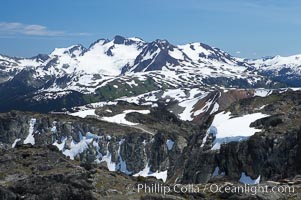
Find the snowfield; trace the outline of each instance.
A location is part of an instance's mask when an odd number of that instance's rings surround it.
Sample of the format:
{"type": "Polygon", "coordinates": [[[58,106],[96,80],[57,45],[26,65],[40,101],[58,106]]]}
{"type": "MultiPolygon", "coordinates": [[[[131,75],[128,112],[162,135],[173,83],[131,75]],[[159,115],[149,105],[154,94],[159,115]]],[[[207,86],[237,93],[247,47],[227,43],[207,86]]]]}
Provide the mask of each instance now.
{"type": "Polygon", "coordinates": [[[207,134],[212,134],[216,138],[214,142],[214,147],[213,145],[212,150],[219,149],[221,144],[226,143],[228,143],[232,141],[240,141],[249,137],[253,135],[257,132],[261,131],[262,130],[251,127],[250,126],[251,123],[259,119],[270,116],[262,113],[258,113],[248,114],[243,116],[237,117],[232,117],[230,112],[223,112],[216,114],[212,123],[210,127],[207,132],[207,134]]]}
{"type": "Polygon", "coordinates": [[[110,117],[102,117],[101,120],[113,123],[121,124],[125,125],[134,126],[139,124],[140,123],[135,123],[127,121],[125,118],[128,113],[136,112],[139,113],[144,114],[148,114],[151,112],[148,110],[127,110],[123,111],[123,113],[110,117]]]}
{"type": "Polygon", "coordinates": [[[92,109],[88,110],[84,110],[69,114],[72,116],[75,116],[83,118],[86,118],[88,116],[96,116],[95,111],[95,109],[92,109]]]}

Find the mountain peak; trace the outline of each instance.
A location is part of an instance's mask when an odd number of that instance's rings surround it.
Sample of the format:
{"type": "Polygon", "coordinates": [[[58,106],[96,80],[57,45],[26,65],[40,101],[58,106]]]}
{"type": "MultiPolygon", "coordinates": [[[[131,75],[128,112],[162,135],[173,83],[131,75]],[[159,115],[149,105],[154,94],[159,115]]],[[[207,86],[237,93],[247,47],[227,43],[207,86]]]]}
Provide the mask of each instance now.
{"type": "Polygon", "coordinates": [[[120,45],[122,44],[129,45],[141,43],[145,43],[144,42],[142,39],[135,37],[126,38],[122,36],[118,35],[117,35],[113,38],[112,42],[115,44],[119,44],[120,45]]]}
{"type": "Polygon", "coordinates": [[[114,44],[124,44],[126,40],[126,38],[122,36],[118,35],[116,35],[113,40],[114,44]]]}
{"type": "Polygon", "coordinates": [[[167,41],[169,40],[163,39],[156,39],[155,42],[161,44],[166,45],[171,44],[167,41]]]}
{"type": "Polygon", "coordinates": [[[96,45],[96,44],[100,44],[103,45],[109,42],[110,42],[110,40],[102,38],[100,39],[99,39],[92,43],[89,47],[89,49],[96,45]]]}

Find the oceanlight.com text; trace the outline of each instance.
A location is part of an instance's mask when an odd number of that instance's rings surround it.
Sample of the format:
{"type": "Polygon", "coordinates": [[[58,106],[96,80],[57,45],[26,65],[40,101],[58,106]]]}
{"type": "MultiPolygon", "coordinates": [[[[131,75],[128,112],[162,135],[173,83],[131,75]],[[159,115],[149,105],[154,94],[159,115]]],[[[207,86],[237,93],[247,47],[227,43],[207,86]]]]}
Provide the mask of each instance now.
{"type": "Polygon", "coordinates": [[[138,184],[132,188],[139,193],[153,193],[164,194],[178,193],[176,194],[184,193],[188,194],[199,193],[235,193],[239,194],[240,193],[244,193],[254,195],[261,193],[295,193],[295,189],[293,186],[285,185],[269,186],[271,185],[251,185],[247,184],[239,185],[229,185],[211,184],[197,185],[191,184],[185,185],[177,184],[173,185],[157,184],[138,184]]]}

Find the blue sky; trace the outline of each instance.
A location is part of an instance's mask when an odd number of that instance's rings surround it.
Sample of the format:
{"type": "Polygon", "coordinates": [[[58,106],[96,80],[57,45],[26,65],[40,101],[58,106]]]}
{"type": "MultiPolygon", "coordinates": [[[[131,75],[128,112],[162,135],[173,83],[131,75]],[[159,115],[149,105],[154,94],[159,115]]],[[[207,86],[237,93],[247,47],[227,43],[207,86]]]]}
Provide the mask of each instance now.
{"type": "Polygon", "coordinates": [[[136,36],[148,41],[159,38],[168,40],[174,44],[183,44],[189,42],[202,42],[222,49],[235,56],[252,58],[278,54],[283,55],[301,54],[301,0],[295,0],[184,0],[105,0],[16,0],[2,1],[0,16],[0,54],[29,57],[41,53],[49,53],[56,47],[64,47],[78,43],[88,46],[97,39],[104,38],[110,39],[117,35],[122,35],[127,37],[136,36]]]}

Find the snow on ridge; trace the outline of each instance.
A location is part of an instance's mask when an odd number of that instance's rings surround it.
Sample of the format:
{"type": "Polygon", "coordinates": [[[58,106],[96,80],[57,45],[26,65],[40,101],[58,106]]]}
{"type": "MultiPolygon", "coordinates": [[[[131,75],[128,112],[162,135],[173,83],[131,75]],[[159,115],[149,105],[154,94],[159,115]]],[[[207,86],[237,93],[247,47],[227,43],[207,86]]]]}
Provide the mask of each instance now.
{"type": "Polygon", "coordinates": [[[215,53],[209,50],[207,50],[200,44],[202,43],[190,43],[188,44],[182,45],[178,45],[179,49],[181,49],[187,56],[193,60],[199,60],[200,58],[199,54],[200,55],[202,53],[207,56],[213,53],[215,53]]]}
{"type": "Polygon", "coordinates": [[[274,69],[279,70],[285,67],[289,67],[291,68],[298,69],[298,65],[299,67],[301,63],[301,54],[297,55],[293,55],[285,57],[284,56],[280,56],[278,55],[273,57],[267,58],[263,58],[259,59],[251,60],[248,62],[254,64],[255,67],[259,69],[261,68],[272,69],[270,70],[274,69]]]}
{"type": "Polygon", "coordinates": [[[131,40],[137,42],[143,42],[145,41],[140,38],[136,37],[130,37],[126,39],[131,40]]]}
{"type": "Polygon", "coordinates": [[[25,59],[20,59],[19,62],[22,67],[37,67],[41,65],[42,63],[43,62],[38,62],[34,60],[30,59],[29,59],[23,58],[25,59]]]}
{"type": "Polygon", "coordinates": [[[192,121],[193,119],[192,115],[193,116],[194,116],[193,109],[194,109],[197,102],[201,99],[205,98],[208,94],[209,93],[204,93],[200,96],[199,97],[195,97],[195,91],[192,91],[190,94],[190,99],[192,96],[192,99],[187,100],[180,103],[179,102],[179,106],[184,108],[184,111],[178,115],[181,120],[192,121]]]}

